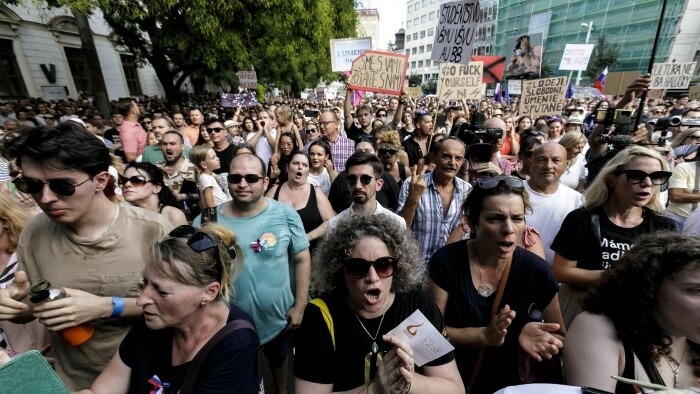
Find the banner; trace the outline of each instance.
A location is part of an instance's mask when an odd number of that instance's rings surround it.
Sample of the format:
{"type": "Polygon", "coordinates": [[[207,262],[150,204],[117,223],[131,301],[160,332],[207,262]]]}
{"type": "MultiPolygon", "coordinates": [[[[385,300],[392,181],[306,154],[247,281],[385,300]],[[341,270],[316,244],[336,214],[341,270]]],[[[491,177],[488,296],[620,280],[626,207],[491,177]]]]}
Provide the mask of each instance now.
{"type": "Polygon", "coordinates": [[[541,64],[541,59],[543,52],[543,47],[542,32],[530,35],[514,36],[507,38],[506,43],[507,50],[512,51],[510,55],[506,69],[506,79],[523,77],[530,78],[537,78],[540,76],[541,64]]]}
{"type": "Polygon", "coordinates": [[[651,75],[652,82],[649,89],[687,89],[695,72],[696,66],[696,62],[690,62],[686,63],[654,63],[651,75]]]}
{"type": "Polygon", "coordinates": [[[421,86],[417,86],[415,87],[411,87],[405,88],[406,90],[406,94],[410,97],[416,98],[420,98],[423,94],[421,86]]]}
{"type": "Polygon", "coordinates": [[[621,95],[625,93],[627,86],[637,79],[641,75],[639,71],[627,71],[625,72],[609,72],[606,77],[605,85],[603,91],[604,94],[609,95],[621,95]]]}
{"type": "Polygon", "coordinates": [[[439,22],[436,29],[431,58],[433,61],[466,64],[470,61],[472,49],[476,35],[477,28],[480,18],[479,0],[461,0],[442,4],[439,11],[439,22]]]}
{"type": "Polygon", "coordinates": [[[567,88],[567,77],[556,77],[533,80],[526,80],[522,81],[522,92],[519,110],[519,116],[529,116],[534,119],[540,116],[547,115],[557,115],[561,114],[565,101],[565,96],[567,88]]]}
{"type": "Polygon", "coordinates": [[[503,76],[505,69],[505,64],[506,58],[503,56],[478,56],[474,55],[476,56],[471,56],[471,61],[481,61],[484,63],[483,70],[483,83],[498,83],[503,80],[503,76]]]}
{"type": "Polygon", "coordinates": [[[558,70],[575,71],[584,71],[586,70],[592,53],[594,48],[594,44],[566,44],[560,65],[558,70]]]}
{"type": "Polygon", "coordinates": [[[470,62],[466,65],[462,65],[453,63],[441,63],[440,68],[440,74],[438,94],[440,101],[445,100],[450,101],[462,99],[469,100],[480,100],[483,95],[482,90],[483,62],[470,62]]]}
{"type": "Polygon", "coordinates": [[[514,79],[508,81],[508,93],[512,95],[521,95],[522,89],[522,80],[516,79],[518,80],[514,79]]]}
{"type": "Polygon", "coordinates": [[[408,57],[407,55],[378,51],[368,50],[352,62],[352,68],[350,77],[347,83],[351,89],[380,93],[390,94],[399,96],[404,85],[408,63],[408,57]]]}
{"type": "Polygon", "coordinates": [[[360,38],[330,39],[330,47],[332,71],[339,72],[350,71],[352,67],[352,62],[359,56],[367,50],[372,50],[371,37],[362,37],[360,38]]]}
{"type": "Polygon", "coordinates": [[[220,101],[222,106],[227,108],[240,107],[238,106],[245,107],[255,106],[259,105],[255,92],[245,92],[243,93],[234,94],[232,93],[222,93],[220,96],[220,101]]]}
{"type": "Polygon", "coordinates": [[[700,85],[696,85],[689,88],[689,99],[692,100],[700,100],[700,85]]]}
{"type": "Polygon", "coordinates": [[[257,89],[257,77],[255,71],[240,71],[236,74],[238,74],[239,83],[240,87],[248,89],[257,89]]]}

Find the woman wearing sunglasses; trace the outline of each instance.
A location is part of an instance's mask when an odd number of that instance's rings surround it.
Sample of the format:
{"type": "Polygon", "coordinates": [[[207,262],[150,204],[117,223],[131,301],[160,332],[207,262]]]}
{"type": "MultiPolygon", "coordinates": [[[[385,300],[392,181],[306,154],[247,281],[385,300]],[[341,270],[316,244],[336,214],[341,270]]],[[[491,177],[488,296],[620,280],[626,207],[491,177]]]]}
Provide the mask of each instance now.
{"type": "Polygon", "coordinates": [[[392,175],[400,190],[405,179],[411,175],[410,169],[408,167],[408,157],[405,151],[401,150],[400,138],[399,133],[394,130],[384,130],[377,133],[377,155],[382,163],[385,173],[392,175]],[[401,160],[403,154],[405,161],[401,160]]]}
{"type": "Polygon", "coordinates": [[[665,160],[654,150],[639,146],[630,146],[620,152],[606,164],[583,195],[583,206],[567,215],[551,247],[554,252],[553,269],[556,278],[561,284],[561,307],[567,327],[576,315],[581,312],[579,300],[583,292],[597,282],[604,271],[614,266],[640,235],[663,230],[675,230],[673,220],[660,215],[664,208],[659,200],[659,187],[669,181],[671,173],[666,170],[665,160]]]}
{"type": "Polygon", "coordinates": [[[536,362],[551,358],[559,352],[565,332],[557,296],[558,286],[546,261],[540,257],[518,246],[525,229],[525,215],[530,208],[522,180],[515,177],[481,177],[463,204],[463,213],[472,231],[470,239],[450,244],[438,250],[427,264],[430,275],[428,291],[444,315],[447,335],[455,349],[455,357],[465,386],[471,386],[471,393],[491,393],[505,387],[519,384],[519,365],[521,354],[531,356],[536,362]],[[539,318],[533,315],[533,311],[541,311],[539,318]]]}
{"type": "Polygon", "coordinates": [[[259,342],[251,317],[239,308],[228,303],[234,296],[231,284],[243,267],[243,262],[235,257],[243,252],[236,243],[236,237],[230,230],[216,224],[210,224],[197,231],[191,226],[179,226],[168,235],[152,244],[144,273],[144,288],[137,301],[144,313],[123,340],[118,351],[87,392],[134,393],[148,393],[163,389],[170,393],[183,392],[204,392],[258,393],[260,381],[257,357],[259,342]],[[235,320],[244,327],[228,332],[235,320]]]}
{"type": "Polygon", "coordinates": [[[132,162],[126,168],[124,172],[124,176],[120,176],[118,182],[119,187],[122,188],[122,195],[126,201],[135,206],[159,213],[166,217],[174,226],[187,224],[187,220],[184,213],[178,207],[178,203],[170,188],[164,186],[163,171],[153,164],[132,162]]]}
{"type": "Polygon", "coordinates": [[[455,393],[465,392],[451,352],[426,364],[421,369],[415,365],[413,350],[401,337],[385,335],[418,309],[440,332],[443,328],[440,313],[431,299],[421,291],[425,272],[415,238],[387,215],[354,215],[341,219],[320,245],[312,265],[311,282],[312,290],[321,296],[306,307],[301,326],[296,334],[296,351],[294,365],[296,393],[327,393],[343,391],[379,393],[455,393]],[[319,307],[318,300],[322,300],[325,311],[319,307]]]}

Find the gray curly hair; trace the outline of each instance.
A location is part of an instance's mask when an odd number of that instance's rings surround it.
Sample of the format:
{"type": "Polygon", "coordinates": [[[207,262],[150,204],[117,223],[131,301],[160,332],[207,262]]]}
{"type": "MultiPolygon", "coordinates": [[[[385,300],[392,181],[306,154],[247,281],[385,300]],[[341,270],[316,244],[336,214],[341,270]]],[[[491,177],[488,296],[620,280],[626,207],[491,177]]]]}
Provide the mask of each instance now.
{"type": "Polygon", "coordinates": [[[422,288],[426,272],[425,265],[421,259],[418,244],[411,232],[403,228],[393,219],[387,215],[379,214],[369,214],[356,213],[348,216],[338,221],[334,228],[318,246],[312,263],[311,282],[312,291],[319,294],[328,293],[339,287],[344,289],[343,273],[345,259],[350,256],[350,252],[364,237],[376,237],[383,241],[392,255],[398,257],[398,263],[392,279],[391,291],[398,293],[404,293],[422,288]]]}

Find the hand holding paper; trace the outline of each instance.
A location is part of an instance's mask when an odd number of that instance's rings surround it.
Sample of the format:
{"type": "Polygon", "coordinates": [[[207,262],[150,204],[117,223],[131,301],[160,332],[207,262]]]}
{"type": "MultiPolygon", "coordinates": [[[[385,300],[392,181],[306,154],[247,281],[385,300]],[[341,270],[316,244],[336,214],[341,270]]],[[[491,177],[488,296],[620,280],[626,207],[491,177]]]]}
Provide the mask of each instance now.
{"type": "Polygon", "coordinates": [[[420,367],[446,354],[455,349],[421,312],[417,310],[395,328],[388,332],[387,336],[394,336],[409,345],[413,353],[414,364],[420,367]]]}

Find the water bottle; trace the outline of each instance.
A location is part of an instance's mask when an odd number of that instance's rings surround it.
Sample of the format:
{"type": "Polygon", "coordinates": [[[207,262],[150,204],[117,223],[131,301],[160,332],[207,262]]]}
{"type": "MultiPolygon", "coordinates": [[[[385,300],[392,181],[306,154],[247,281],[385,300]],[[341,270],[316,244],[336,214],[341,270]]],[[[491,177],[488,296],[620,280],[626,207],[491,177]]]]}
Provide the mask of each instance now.
{"type": "MultiPolygon", "coordinates": [[[[31,285],[30,290],[30,301],[34,304],[39,304],[56,300],[62,299],[67,297],[64,289],[60,288],[52,288],[50,282],[46,280],[41,280],[31,285]]],[[[72,346],[78,346],[88,341],[92,336],[94,332],[94,327],[89,323],[85,323],[62,330],[58,332],[59,336],[67,343],[72,346]]]]}

